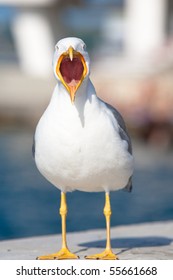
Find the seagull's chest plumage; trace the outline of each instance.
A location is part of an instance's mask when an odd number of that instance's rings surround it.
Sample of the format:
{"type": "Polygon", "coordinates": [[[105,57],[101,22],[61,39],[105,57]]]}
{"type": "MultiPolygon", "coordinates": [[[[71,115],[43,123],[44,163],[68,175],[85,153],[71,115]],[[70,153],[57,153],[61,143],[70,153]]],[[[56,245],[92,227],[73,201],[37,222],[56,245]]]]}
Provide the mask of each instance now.
{"type": "Polygon", "coordinates": [[[58,89],[56,89],[49,105],[47,109],[40,120],[36,130],[35,140],[36,146],[35,158],[37,166],[41,173],[52,183],[63,191],[71,190],[94,191],[112,190],[125,187],[132,172],[132,157],[127,150],[127,143],[120,138],[118,131],[118,124],[106,107],[95,95],[90,93],[90,87],[88,87],[88,92],[86,96],[82,97],[75,101],[76,105],[72,105],[67,94],[58,95],[58,89]]]}

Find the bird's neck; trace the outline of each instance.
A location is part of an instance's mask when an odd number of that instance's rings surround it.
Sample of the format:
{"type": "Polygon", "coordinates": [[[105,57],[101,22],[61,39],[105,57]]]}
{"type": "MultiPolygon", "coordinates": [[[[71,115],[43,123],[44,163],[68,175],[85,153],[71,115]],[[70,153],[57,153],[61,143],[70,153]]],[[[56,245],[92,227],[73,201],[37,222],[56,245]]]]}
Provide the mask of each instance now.
{"type": "Polygon", "coordinates": [[[58,94],[59,98],[65,100],[66,104],[72,106],[76,107],[76,109],[82,109],[85,105],[88,95],[88,88],[90,81],[88,77],[86,77],[83,81],[82,83],[76,92],[75,97],[74,103],[72,104],[71,102],[70,95],[66,88],[61,84],[63,83],[58,82],[56,89],[56,94],[58,94]]]}
{"type": "MultiPolygon", "coordinates": [[[[74,116],[77,116],[83,127],[85,124],[85,118],[87,114],[88,110],[88,108],[90,108],[94,98],[92,97],[96,96],[95,90],[93,85],[89,78],[87,78],[89,77],[85,78],[83,82],[79,88],[76,93],[76,97],[74,103],[72,104],[69,93],[62,83],[58,81],[54,91],[48,108],[51,108],[51,112],[53,112],[56,114],[61,114],[61,117],[64,113],[66,119],[67,117],[67,111],[68,113],[68,117],[73,121],[74,116]]],[[[69,119],[68,122],[69,124],[69,119]]]]}
{"type": "Polygon", "coordinates": [[[76,92],[74,104],[73,104],[77,109],[81,108],[80,109],[84,107],[88,96],[88,88],[89,78],[86,78],[82,83],[76,92]]]}

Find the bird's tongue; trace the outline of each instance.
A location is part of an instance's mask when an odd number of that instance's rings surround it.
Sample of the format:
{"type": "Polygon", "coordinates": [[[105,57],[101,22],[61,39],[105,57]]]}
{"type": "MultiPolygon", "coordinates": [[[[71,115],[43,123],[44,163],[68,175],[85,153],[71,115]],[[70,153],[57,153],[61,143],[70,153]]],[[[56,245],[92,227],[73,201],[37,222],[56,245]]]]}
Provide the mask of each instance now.
{"type": "Polygon", "coordinates": [[[60,71],[63,78],[66,83],[70,86],[76,86],[81,79],[84,69],[83,65],[80,59],[78,58],[73,58],[72,62],[70,59],[71,58],[64,58],[61,63],[60,67],[60,71]]]}

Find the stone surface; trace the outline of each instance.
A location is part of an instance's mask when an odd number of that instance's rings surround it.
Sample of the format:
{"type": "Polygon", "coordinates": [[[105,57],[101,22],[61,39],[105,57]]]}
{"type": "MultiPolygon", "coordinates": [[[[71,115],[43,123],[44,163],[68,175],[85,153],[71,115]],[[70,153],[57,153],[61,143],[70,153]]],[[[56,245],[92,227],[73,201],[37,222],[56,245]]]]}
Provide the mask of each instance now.
{"type": "MultiPolygon", "coordinates": [[[[169,260],[173,259],[173,222],[171,221],[166,222],[148,223],[124,226],[113,227],[111,230],[113,251],[118,255],[120,260],[169,260]]],[[[50,235],[48,236],[44,236],[29,238],[4,241],[0,241],[0,260],[34,260],[37,256],[56,252],[60,248],[61,242],[61,235],[50,235]]],[[[102,251],[105,245],[105,230],[91,230],[80,232],[68,233],[67,237],[69,248],[74,252],[82,259],[87,255],[100,252],[102,251]]]]}

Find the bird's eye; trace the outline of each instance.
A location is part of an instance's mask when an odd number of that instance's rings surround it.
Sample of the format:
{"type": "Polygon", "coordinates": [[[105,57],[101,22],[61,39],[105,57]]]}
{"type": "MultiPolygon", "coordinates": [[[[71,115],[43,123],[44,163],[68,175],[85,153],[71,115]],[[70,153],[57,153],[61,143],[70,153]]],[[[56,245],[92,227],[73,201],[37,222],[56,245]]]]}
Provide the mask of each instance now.
{"type": "Polygon", "coordinates": [[[82,44],[84,45],[82,47],[85,52],[86,50],[86,44],[82,44]]]}

